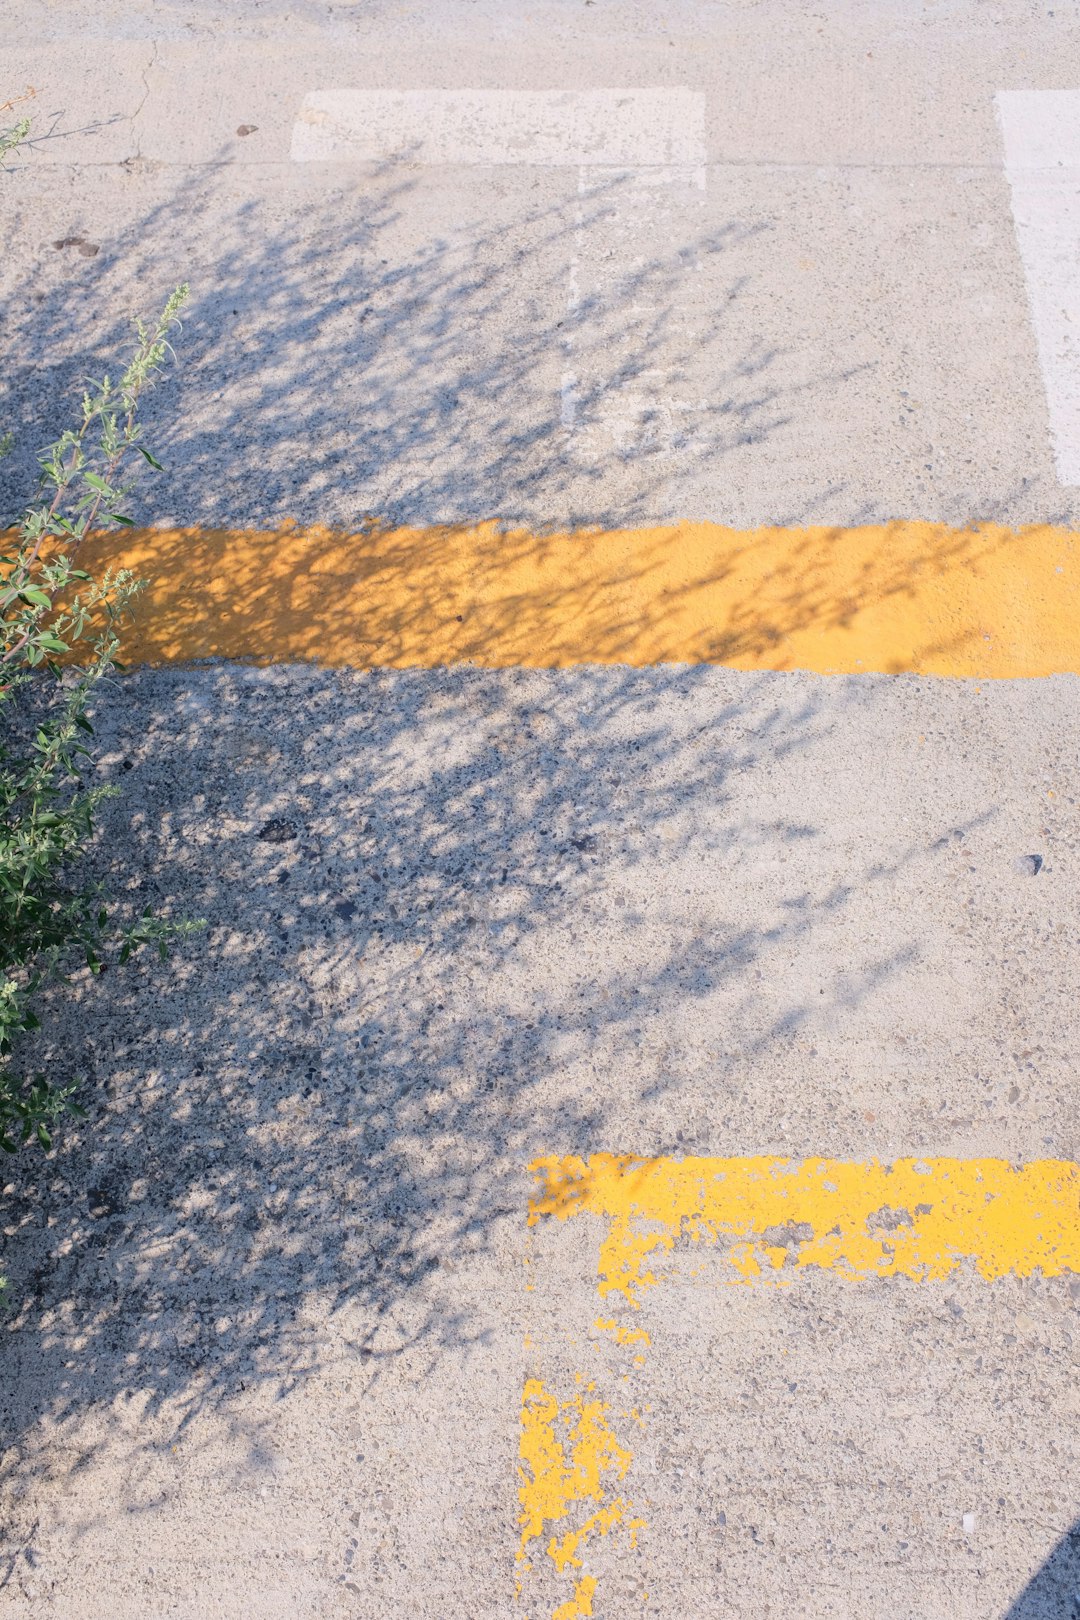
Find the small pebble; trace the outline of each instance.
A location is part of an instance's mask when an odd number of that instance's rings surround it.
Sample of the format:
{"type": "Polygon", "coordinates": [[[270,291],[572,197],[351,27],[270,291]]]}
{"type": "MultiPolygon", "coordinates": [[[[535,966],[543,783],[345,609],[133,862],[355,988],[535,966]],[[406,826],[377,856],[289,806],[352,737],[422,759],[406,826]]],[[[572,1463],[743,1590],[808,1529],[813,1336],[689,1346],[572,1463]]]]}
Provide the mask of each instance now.
{"type": "Polygon", "coordinates": [[[261,841],[276,844],[282,844],[296,839],[298,835],[294,824],[284,818],[274,818],[269,821],[258,831],[257,838],[261,841]]]}
{"type": "Polygon", "coordinates": [[[976,1527],[976,1514],[973,1512],[968,1512],[963,1515],[962,1524],[963,1530],[966,1535],[970,1535],[974,1534],[976,1527]]]}

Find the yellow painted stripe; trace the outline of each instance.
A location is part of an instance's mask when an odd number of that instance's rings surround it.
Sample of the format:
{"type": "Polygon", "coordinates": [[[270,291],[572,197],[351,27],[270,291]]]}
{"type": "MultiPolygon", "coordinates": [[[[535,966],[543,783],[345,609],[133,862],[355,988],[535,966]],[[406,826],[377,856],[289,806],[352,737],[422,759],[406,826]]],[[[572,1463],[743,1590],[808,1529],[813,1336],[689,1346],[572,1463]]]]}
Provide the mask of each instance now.
{"type": "Polygon", "coordinates": [[[290,527],[272,533],[243,530],[152,530],[95,538],[85,548],[91,565],[128,564],[151,582],[124,648],[128,662],[154,664],[220,658],[362,667],[428,667],[468,662],[487,667],[601,664],[713,663],[748,669],[925,674],[991,678],[1080,673],[1080,563],[1075,532],[1046,526],[1012,530],[987,524],[963,530],[919,521],[870,527],[734,530],[711,524],[547,534],[502,530],[496,525],[374,529],[358,534],[290,527]]]}
{"type": "Polygon", "coordinates": [[[1080,1271],[1080,1165],[1047,1159],[1016,1167],[1003,1160],[903,1159],[890,1164],[848,1162],[831,1159],[725,1158],[644,1159],[603,1154],[588,1158],[544,1158],[533,1164],[538,1186],[530,1206],[530,1224],[550,1215],[562,1219],[587,1214],[604,1218],[598,1270],[599,1295],[638,1304],[641,1290],[655,1282],[649,1258],[674,1249],[677,1238],[723,1246],[735,1281],[783,1281],[811,1266],[855,1277],[902,1276],[917,1280],[942,1279],[967,1262],[985,1279],[1080,1271]]]}

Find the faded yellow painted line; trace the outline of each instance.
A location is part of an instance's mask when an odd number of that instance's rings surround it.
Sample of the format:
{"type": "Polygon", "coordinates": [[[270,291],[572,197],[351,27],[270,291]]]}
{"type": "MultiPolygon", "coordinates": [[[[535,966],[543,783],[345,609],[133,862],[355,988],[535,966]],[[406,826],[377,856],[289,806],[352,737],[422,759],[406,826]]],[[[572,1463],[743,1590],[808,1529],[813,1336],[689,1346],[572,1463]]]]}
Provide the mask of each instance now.
{"type": "MultiPolygon", "coordinates": [[[[599,1153],[588,1158],[545,1156],[531,1166],[537,1185],[529,1206],[529,1225],[594,1216],[599,1222],[597,1291],[608,1310],[640,1307],[643,1292],[663,1280],[652,1265],[681,1245],[705,1245],[720,1252],[734,1284],[787,1284],[809,1268],[828,1269],[852,1280],[892,1276],[931,1283],[967,1265],[984,1280],[1080,1272],[1080,1164],[1047,1159],[1016,1166],[1000,1159],[906,1158],[891,1163],[764,1157],[639,1158],[599,1153]]],[[[521,1424],[519,1594],[537,1567],[529,1549],[539,1539],[556,1576],[572,1583],[572,1590],[548,1612],[553,1620],[591,1616],[600,1583],[584,1569],[589,1543],[615,1529],[629,1530],[632,1547],[644,1525],[625,1494],[633,1452],[614,1432],[612,1404],[597,1393],[597,1385],[580,1378],[573,1397],[561,1402],[536,1378],[525,1384],[521,1424]]],[[[641,1368],[649,1335],[604,1314],[594,1324],[641,1368]]],[[[641,1413],[631,1408],[623,1420],[641,1423],[641,1413]]]]}
{"type": "Polygon", "coordinates": [[[632,1504],[614,1489],[623,1480],[632,1460],[632,1453],[616,1439],[608,1421],[609,1406],[595,1395],[595,1387],[581,1380],[572,1398],[561,1402],[538,1380],[527,1380],[523,1394],[520,1449],[519,1490],[521,1536],[518,1555],[518,1592],[533,1567],[532,1542],[546,1538],[545,1550],[556,1571],[573,1578],[574,1592],[553,1612],[552,1620],[575,1620],[579,1616],[591,1616],[596,1577],[581,1573],[587,1543],[619,1529],[627,1533],[632,1547],[644,1521],[633,1516],[632,1504]],[[587,1517],[561,1535],[548,1534],[552,1527],[565,1521],[573,1506],[586,1503],[587,1517]]]}
{"type": "Polygon", "coordinates": [[[1080,1271],[1080,1166],[1068,1161],[1043,1160],[1016,1167],[1003,1160],[903,1159],[887,1164],[818,1158],[795,1160],[768,1157],[653,1159],[601,1154],[588,1158],[544,1158],[532,1165],[538,1187],[529,1207],[531,1224],[548,1215],[563,1219],[585,1214],[603,1217],[605,1227],[599,1250],[598,1292],[603,1300],[618,1296],[636,1307],[642,1289],[657,1282],[649,1258],[673,1250],[678,1239],[724,1246],[734,1282],[783,1281],[810,1267],[833,1270],[851,1278],[897,1276],[918,1280],[942,1279],[967,1262],[985,1279],[1080,1271]]]}
{"type": "Polygon", "coordinates": [[[275,531],[159,529],[92,537],[84,553],[94,567],[123,563],[150,581],[123,654],[129,663],[173,663],[215,658],[376,668],[432,667],[467,662],[486,667],[604,664],[713,663],[748,669],[899,673],[994,678],[1080,673],[1080,561],[1076,532],[1046,525],[1013,530],[985,523],[966,529],[907,521],[867,527],[735,530],[708,523],[540,534],[485,525],[370,529],[357,533],[292,526],[275,531]]]}

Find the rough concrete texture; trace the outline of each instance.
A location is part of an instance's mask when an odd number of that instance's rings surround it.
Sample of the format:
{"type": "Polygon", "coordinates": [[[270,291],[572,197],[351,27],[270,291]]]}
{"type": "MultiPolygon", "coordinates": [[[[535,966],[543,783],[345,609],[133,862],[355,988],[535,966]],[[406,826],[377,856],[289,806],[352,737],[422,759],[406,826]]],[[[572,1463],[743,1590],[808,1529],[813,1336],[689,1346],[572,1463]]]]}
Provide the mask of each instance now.
{"type": "MultiPolygon", "coordinates": [[[[42,1059],[55,1079],[84,1074],[89,1115],[46,1161],[17,1161],[2,1194],[13,1305],[3,1330],[3,1605],[16,1617],[547,1616],[570,1589],[547,1573],[514,1605],[522,1382],[538,1374],[565,1397],[583,1373],[611,1398],[613,1423],[640,1408],[627,1487],[646,1522],[636,1551],[615,1535],[589,1549],[597,1616],[1060,1620],[1079,1591],[1075,1292],[1067,1279],[958,1277],[942,1287],[814,1275],[775,1292],[720,1287],[711,1261],[675,1252],[642,1313],[654,1340],[643,1363],[596,1335],[596,1233],[584,1224],[526,1229],[530,1159],[540,1152],[1077,1158],[1075,677],[1000,683],[668,669],[383,674],[207,668],[126,677],[99,704],[100,778],[121,784],[96,859],[130,901],[208,920],[165,969],[139,959],[55,1003],[42,1059]]],[[[1000,87],[1076,85],[1080,62],[1063,18],[1027,5],[849,6],[471,6],[47,5],[17,0],[3,67],[57,125],[1,185],[5,328],[0,417],[20,430],[1,507],[18,499],[79,374],[114,361],[130,318],[187,277],[194,293],[176,369],[157,397],[155,445],[170,471],[140,495],[140,516],[175,523],[505,518],[539,525],[706,517],[741,524],[926,519],[1078,522],[1077,491],[1058,487],[991,99],[1000,87]],[[708,183],[572,171],[289,165],[294,108],[320,86],[607,85],[684,85],[708,95],[708,183]]]]}
{"type": "MultiPolygon", "coordinates": [[[[46,1172],[22,1166],[6,1197],[16,1302],[5,1349],[10,1547],[35,1550],[10,1587],[66,1614],[509,1613],[521,1386],[541,1347],[551,1372],[594,1371],[595,1247],[562,1227],[541,1235],[525,1294],[527,1163],[538,1152],[738,1153],[1080,1157],[1072,1073],[1072,869],[1079,832],[1069,739],[1075,680],[996,684],[669,671],[385,675],[212,670],[131,676],[98,713],[103,776],[125,786],[111,817],[137,834],[118,879],[209,926],[165,974],[147,962],[83,987],[43,1057],[60,1077],[91,1067],[94,1125],[71,1133],[46,1172]],[[1046,860],[1036,878],[1015,866],[1031,850],[1046,860]]],[[[655,1414],[634,1448],[650,1503],[641,1554],[655,1613],[700,1613],[1002,1615],[1076,1501],[1074,1312],[1067,1280],[892,1287],[825,1277],[769,1298],[689,1280],[658,1290],[645,1322],[656,1337],[639,1383],[655,1414]],[[684,1499],[675,1518],[666,1471],[678,1466],[684,1499]],[[975,1538],[958,1531],[964,1511],[981,1515],[975,1538]]],[[[605,1587],[605,1614],[636,1610],[605,1587]]]]}
{"type": "Polygon", "coordinates": [[[1078,522],[1077,493],[1058,486],[992,96],[1010,83],[1072,83],[1080,55],[1053,19],[964,7],[905,26],[893,11],[845,8],[828,24],[797,8],[676,9],[667,29],[641,25],[648,8],[607,7],[591,25],[584,6],[542,8],[485,34],[483,13],[449,7],[402,22],[389,12],[321,28],[295,21],[256,41],[213,24],[108,42],[109,86],[92,92],[95,56],[74,22],[14,41],[6,63],[13,82],[42,86],[30,109],[48,133],[4,185],[8,238],[21,244],[1,269],[7,328],[0,409],[24,427],[3,487],[19,490],[75,376],[113,361],[131,320],[185,278],[194,287],[179,368],[160,405],[169,476],[147,492],[147,517],[237,524],[282,519],[354,523],[367,510],[400,521],[497,517],[540,525],[706,518],[733,523],[853,523],[902,518],[1078,522]],[[289,162],[291,128],[308,90],[345,85],[589,88],[593,85],[683,85],[706,95],[706,185],[656,171],[415,165],[289,162]]]}

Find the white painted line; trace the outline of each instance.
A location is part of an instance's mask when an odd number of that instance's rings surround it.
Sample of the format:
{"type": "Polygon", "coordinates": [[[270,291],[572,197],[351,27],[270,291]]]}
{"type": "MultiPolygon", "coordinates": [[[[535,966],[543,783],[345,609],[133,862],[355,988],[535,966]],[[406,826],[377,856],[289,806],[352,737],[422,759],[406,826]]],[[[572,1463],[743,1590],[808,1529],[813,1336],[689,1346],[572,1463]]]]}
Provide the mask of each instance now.
{"type": "Polygon", "coordinates": [[[563,345],[565,364],[561,388],[560,425],[568,432],[576,456],[585,464],[602,464],[614,454],[623,457],[673,453],[688,446],[694,427],[691,416],[709,409],[707,402],[686,400],[679,394],[681,365],[643,368],[642,338],[636,354],[610,348],[610,340],[619,338],[610,323],[618,303],[624,328],[628,322],[642,333],[663,329],[672,296],[671,281],[656,296],[649,292],[647,272],[630,300],[611,290],[624,275],[647,271],[649,258],[663,259],[676,238],[684,241],[688,207],[696,217],[707,177],[704,164],[613,169],[583,165],[579,170],[572,253],[569,262],[563,345]],[[610,229],[621,215],[634,229],[613,237],[610,229]],[[583,276],[591,308],[582,309],[583,276]],[[621,257],[629,240],[631,257],[621,257]]]}
{"type": "Polygon", "coordinates": [[[1063,485],[1080,485],[1080,89],[1000,92],[996,99],[1004,140],[1006,174],[1010,184],[1016,233],[1026,278],[1031,314],[1046,394],[1056,468],[1063,485]]]}
{"type": "Polygon", "coordinates": [[[291,149],[292,160],[374,162],[398,159],[419,164],[650,167],[698,168],[705,163],[705,96],[684,88],[578,90],[574,91],[442,90],[405,91],[334,89],[307,93],[293,127],[291,149]]]}

